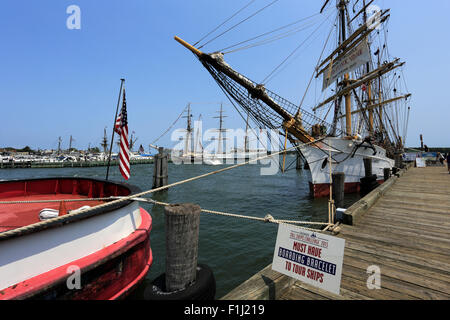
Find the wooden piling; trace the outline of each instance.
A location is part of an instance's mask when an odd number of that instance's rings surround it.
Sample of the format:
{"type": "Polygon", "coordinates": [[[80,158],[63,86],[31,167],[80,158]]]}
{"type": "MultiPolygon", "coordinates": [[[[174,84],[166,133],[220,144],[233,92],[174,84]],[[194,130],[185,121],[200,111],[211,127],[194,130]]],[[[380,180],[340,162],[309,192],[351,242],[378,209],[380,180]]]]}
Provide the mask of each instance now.
{"type": "Polygon", "coordinates": [[[345,174],[342,172],[337,172],[332,174],[332,185],[333,197],[336,209],[337,208],[344,208],[344,192],[345,174]]]}
{"type": "Polygon", "coordinates": [[[370,158],[365,158],[363,159],[364,163],[365,173],[365,177],[369,177],[372,176],[372,159],[370,158]]]}
{"type": "Polygon", "coordinates": [[[170,205],[165,207],[166,254],[166,291],[171,292],[183,289],[191,283],[195,282],[196,278],[198,258],[198,243],[200,216],[201,208],[196,204],[184,204],[170,205]]]}
{"type": "Polygon", "coordinates": [[[402,169],[403,167],[403,163],[402,154],[398,152],[395,152],[394,157],[395,163],[395,167],[402,169]]]}
{"type": "Polygon", "coordinates": [[[154,158],[154,166],[153,185],[153,189],[156,188],[167,185],[168,183],[168,155],[164,152],[164,148],[160,147],[159,150],[159,154],[156,154],[154,158]]]}
{"type": "Polygon", "coordinates": [[[153,184],[152,188],[154,189],[159,187],[160,185],[160,180],[159,175],[160,177],[161,166],[160,155],[158,154],[157,153],[154,157],[154,165],[153,180],[153,184]]]}
{"type": "Polygon", "coordinates": [[[384,181],[386,181],[390,178],[391,170],[390,168],[384,168],[383,172],[384,174],[384,181]]]}
{"type": "Polygon", "coordinates": [[[372,167],[372,158],[365,158],[363,159],[365,171],[365,177],[361,178],[360,181],[361,181],[360,186],[360,195],[364,197],[366,195],[376,188],[378,187],[377,176],[376,174],[373,174],[372,167]]]}
{"type": "Polygon", "coordinates": [[[162,148],[159,149],[161,156],[161,180],[162,186],[164,186],[168,184],[168,154],[164,152],[164,149],[162,148]]]}

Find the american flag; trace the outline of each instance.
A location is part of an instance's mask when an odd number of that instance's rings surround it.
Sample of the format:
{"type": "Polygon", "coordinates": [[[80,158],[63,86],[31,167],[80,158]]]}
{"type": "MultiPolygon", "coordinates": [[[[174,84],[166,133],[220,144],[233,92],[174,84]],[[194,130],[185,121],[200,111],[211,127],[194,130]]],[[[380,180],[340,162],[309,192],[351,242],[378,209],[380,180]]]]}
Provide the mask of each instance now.
{"type": "Polygon", "coordinates": [[[120,171],[123,177],[128,180],[130,176],[129,151],[128,132],[128,127],[126,107],[125,89],[123,89],[123,103],[121,111],[116,120],[114,131],[120,135],[120,142],[119,161],[119,165],[120,171]]]}

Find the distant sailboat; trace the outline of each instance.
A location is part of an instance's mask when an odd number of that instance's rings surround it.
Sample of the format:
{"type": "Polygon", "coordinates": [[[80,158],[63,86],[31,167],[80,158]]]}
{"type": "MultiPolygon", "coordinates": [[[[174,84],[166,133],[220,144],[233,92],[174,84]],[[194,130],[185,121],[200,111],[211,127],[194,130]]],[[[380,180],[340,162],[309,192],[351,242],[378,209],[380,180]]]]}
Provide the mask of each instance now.
{"type": "Polygon", "coordinates": [[[193,138],[194,131],[192,127],[192,120],[191,122],[192,115],[191,113],[190,102],[187,107],[187,115],[182,117],[187,119],[186,132],[184,139],[184,147],[180,153],[171,155],[173,161],[177,163],[189,164],[194,163],[202,163],[203,159],[203,149],[200,153],[196,150],[198,146],[198,139],[194,140],[194,136],[193,138]]]}
{"type": "Polygon", "coordinates": [[[227,130],[223,128],[223,118],[227,116],[223,116],[223,106],[221,103],[220,108],[219,112],[218,110],[219,116],[213,117],[219,119],[219,127],[218,132],[217,147],[214,152],[214,153],[205,157],[207,161],[206,164],[210,164],[215,165],[223,164],[227,158],[227,155],[226,150],[223,149],[223,142],[226,138],[223,137],[223,133],[226,133],[227,130]]]}

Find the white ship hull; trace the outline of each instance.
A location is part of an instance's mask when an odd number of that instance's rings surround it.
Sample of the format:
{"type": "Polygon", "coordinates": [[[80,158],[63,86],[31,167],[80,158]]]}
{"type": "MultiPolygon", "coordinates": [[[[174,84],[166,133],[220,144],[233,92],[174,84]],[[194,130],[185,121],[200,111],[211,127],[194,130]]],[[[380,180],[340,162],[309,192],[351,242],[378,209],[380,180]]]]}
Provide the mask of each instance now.
{"type": "Polygon", "coordinates": [[[262,151],[242,151],[232,152],[221,154],[215,154],[209,155],[216,159],[223,160],[227,161],[227,163],[234,163],[234,160],[244,160],[255,159],[259,157],[266,156],[268,152],[260,150],[262,151]]]}
{"type": "Polygon", "coordinates": [[[355,140],[348,140],[341,138],[337,138],[329,137],[318,143],[317,146],[308,145],[299,148],[306,160],[308,164],[311,174],[310,186],[311,192],[314,197],[324,197],[329,195],[330,173],[329,161],[330,149],[332,160],[332,173],[341,172],[345,173],[345,193],[354,193],[359,191],[360,181],[365,175],[365,171],[363,158],[372,158],[372,173],[377,175],[377,181],[381,184],[384,180],[384,168],[391,168],[395,166],[395,161],[387,157],[385,149],[374,145],[376,152],[374,155],[374,150],[366,143],[357,149],[355,148],[363,141],[355,140]]]}
{"type": "Polygon", "coordinates": [[[172,161],[176,164],[204,164],[213,165],[228,164],[241,163],[248,160],[253,159],[267,155],[267,152],[263,151],[250,151],[246,152],[236,152],[217,154],[212,153],[212,154],[207,153],[201,154],[202,153],[197,153],[178,155],[171,155],[172,161]]]}
{"type": "Polygon", "coordinates": [[[200,164],[203,162],[204,156],[200,153],[193,153],[191,154],[187,154],[177,155],[171,154],[171,159],[174,164],[191,164],[195,163],[196,164],[200,164]]]}

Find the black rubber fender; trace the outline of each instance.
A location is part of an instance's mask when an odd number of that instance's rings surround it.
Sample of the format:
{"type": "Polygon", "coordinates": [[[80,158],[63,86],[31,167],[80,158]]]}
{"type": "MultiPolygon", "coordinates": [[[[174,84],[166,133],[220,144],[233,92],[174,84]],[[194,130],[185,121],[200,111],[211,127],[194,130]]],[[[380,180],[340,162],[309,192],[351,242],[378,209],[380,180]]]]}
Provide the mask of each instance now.
{"type": "Polygon", "coordinates": [[[198,264],[197,268],[196,281],[185,289],[172,292],[166,292],[165,283],[165,272],[153,280],[151,284],[145,289],[144,296],[144,300],[214,300],[216,291],[216,282],[212,271],[210,267],[204,264],[198,264]]]}
{"type": "Polygon", "coordinates": [[[360,179],[361,184],[370,185],[377,181],[377,175],[372,175],[368,177],[364,177],[360,179]]]}

